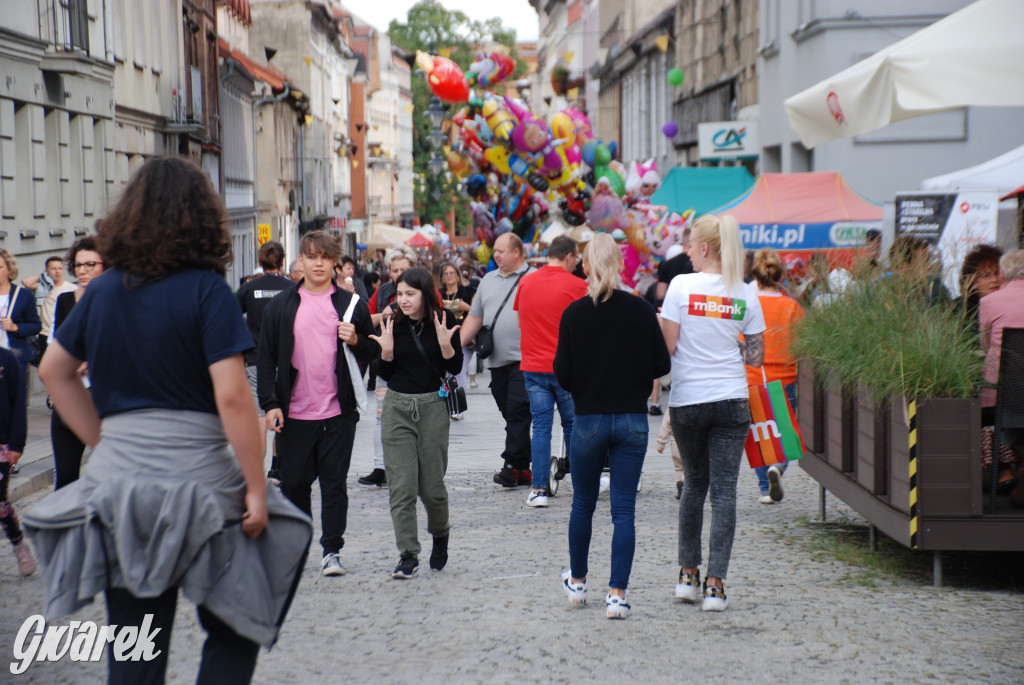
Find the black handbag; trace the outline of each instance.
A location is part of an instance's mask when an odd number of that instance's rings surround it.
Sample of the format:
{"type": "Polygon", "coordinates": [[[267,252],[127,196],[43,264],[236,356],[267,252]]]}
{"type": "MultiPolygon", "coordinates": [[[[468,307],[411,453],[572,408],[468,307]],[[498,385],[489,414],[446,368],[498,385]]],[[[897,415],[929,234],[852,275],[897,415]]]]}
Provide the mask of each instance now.
{"type": "Polygon", "coordinates": [[[459,385],[457,378],[447,371],[439,372],[427,355],[413,327],[409,324],[410,331],[420,353],[440,379],[441,383],[439,394],[445,399],[450,418],[469,410],[465,388],[459,385]]]}
{"type": "Polygon", "coordinates": [[[493,327],[511,295],[515,292],[518,285],[523,276],[530,270],[529,266],[523,273],[518,276],[515,283],[506,295],[504,299],[492,320],[491,325],[483,325],[477,334],[476,339],[476,349],[478,356],[482,359],[486,359],[494,352],[493,327]]]}

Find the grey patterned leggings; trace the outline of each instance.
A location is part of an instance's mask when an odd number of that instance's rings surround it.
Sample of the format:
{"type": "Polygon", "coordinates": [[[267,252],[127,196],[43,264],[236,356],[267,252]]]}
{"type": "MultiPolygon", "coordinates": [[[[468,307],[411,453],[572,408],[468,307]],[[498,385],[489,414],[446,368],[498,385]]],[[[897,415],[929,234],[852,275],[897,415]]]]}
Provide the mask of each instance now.
{"type": "Polygon", "coordinates": [[[735,532],[736,488],[743,447],[750,425],[749,405],[747,399],[730,399],[721,401],[670,408],[673,433],[681,454],[685,478],[679,509],[678,560],[681,567],[698,567],[701,562],[701,539],[705,498],[710,488],[712,512],[707,575],[726,579],[735,532]]]}

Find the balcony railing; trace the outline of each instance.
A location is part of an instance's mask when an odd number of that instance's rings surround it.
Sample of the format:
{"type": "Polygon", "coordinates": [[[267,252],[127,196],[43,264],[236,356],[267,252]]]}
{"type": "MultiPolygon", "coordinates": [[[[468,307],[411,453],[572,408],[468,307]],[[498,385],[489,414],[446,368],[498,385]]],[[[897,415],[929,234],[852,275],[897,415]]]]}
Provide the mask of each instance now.
{"type": "Polygon", "coordinates": [[[57,51],[70,52],[78,50],[89,52],[89,24],[87,0],[37,0],[37,4],[40,27],[40,38],[55,47],[57,51]]]}

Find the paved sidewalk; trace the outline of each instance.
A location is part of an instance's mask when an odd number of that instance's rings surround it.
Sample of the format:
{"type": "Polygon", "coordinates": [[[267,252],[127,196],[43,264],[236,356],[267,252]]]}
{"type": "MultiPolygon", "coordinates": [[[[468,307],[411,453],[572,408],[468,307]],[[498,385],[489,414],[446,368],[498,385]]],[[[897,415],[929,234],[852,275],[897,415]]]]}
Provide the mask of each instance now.
{"type": "MultiPolygon", "coordinates": [[[[354,479],[372,468],[372,415],[359,423],[350,481],[349,527],[342,556],[347,576],[321,579],[316,543],[278,645],[260,655],[255,683],[327,682],[452,683],[644,682],[759,683],[1023,683],[1024,593],[930,586],[930,579],[878,580],[876,589],[848,581],[869,571],[829,559],[813,561],[800,539],[809,528],[797,522],[817,516],[817,484],[796,466],[785,475],[786,498],[780,505],[758,505],[755,475],[745,466],[740,475],[737,534],[727,586],[731,606],[722,614],[702,614],[697,607],[675,602],[677,506],[670,456],[656,453],[653,437],[662,418],[651,417],[651,437],[637,509],[637,546],[631,582],[632,617],[612,622],[603,616],[611,531],[607,494],[598,501],[590,563],[590,605],[570,607],[560,588],[559,574],[568,564],[566,536],[572,489],[567,480],[547,510],[526,507],[526,487],[508,491],[492,483],[503,441],[502,422],[484,385],[470,393],[467,420],[452,424],[449,487],[451,506],[451,561],[442,573],[425,568],[411,581],[393,581],[389,575],[397,560],[385,489],[358,486],[354,479]]],[[[0,553],[0,671],[7,674],[14,636],[24,619],[41,610],[42,584],[38,574],[21,580],[9,550],[0,553]]],[[[181,600],[172,644],[169,683],[194,682],[202,634],[189,601],[181,600]]],[[[3,682],[98,683],[105,679],[105,664],[64,662],[33,665],[24,676],[2,678],[3,682]]],[[[68,619],[106,622],[102,599],[68,619]]],[[[854,513],[831,497],[828,516],[856,518],[854,513]]],[[[420,524],[425,560],[430,544],[421,507],[420,524]]],[[[41,494],[24,498],[15,505],[24,512],[41,494]]],[[[705,519],[705,549],[711,508],[705,519]]]]}

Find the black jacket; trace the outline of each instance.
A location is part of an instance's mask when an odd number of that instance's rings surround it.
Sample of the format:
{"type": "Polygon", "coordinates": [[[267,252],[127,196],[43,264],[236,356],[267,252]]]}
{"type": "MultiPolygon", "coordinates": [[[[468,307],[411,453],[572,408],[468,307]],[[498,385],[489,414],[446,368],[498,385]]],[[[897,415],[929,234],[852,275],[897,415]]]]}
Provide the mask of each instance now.
{"type": "Polygon", "coordinates": [[[589,295],[573,302],[564,311],[561,318],[553,371],[558,383],[572,395],[576,414],[645,413],[653,379],[659,378],[671,371],[671,359],[653,307],[646,300],[616,289],[608,300],[596,306],[589,295]]]}
{"type": "MultiPolygon", "coordinates": [[[[303,282],[296,287],[283,291],[269,302],[264,312],[257,354],[257,390],[261,408],[267,411],[278,407],[287,418],[294,383],[298,372],[291,364],[294,347],[294,323],[300,302],[299,288],[303,282]]],[[[369,310],[364,302],[358,301],[351,321],[355,326],[358,338],[357,344],[351,348],[362,368],[381,353],[379,345],[368,337],[373,331],[369,310]]],[[[357,407],[343,346],[348,344],[339,339],[337,343],[336,370],[339,403],[344,414],[352,413],[357,407]]],[[[340,319],[347,309],[353,294],[338,287],[331,298],[340,319]]]]}

